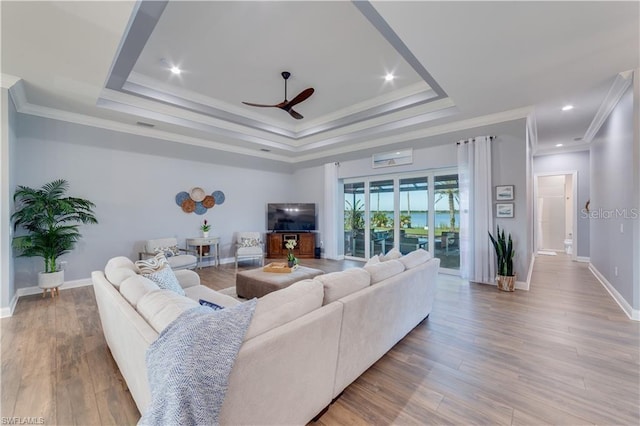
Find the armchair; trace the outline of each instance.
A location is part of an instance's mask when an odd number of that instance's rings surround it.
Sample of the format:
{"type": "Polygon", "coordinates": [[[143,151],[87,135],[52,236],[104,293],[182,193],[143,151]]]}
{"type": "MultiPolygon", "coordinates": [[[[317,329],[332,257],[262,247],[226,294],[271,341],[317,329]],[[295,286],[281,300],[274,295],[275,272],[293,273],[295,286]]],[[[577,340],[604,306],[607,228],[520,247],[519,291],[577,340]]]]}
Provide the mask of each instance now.
{"type": "Polygon", "coordinates": [[[179,248],[176,238],[163,238],[157,239],[147,240],[144,247],[144,251],[139,253],[139,259],[141,260],[146,257],[150,257],[154,256],[160,252],[164,253],[170,266],[173,270],[190,269],[194,269],[197,264],[197,259],[195,251],[179,248]]]}
{"type": "Polygon", "coordinates": [[[260,259],[261,265],[262,267],[264,264],[264,260],[265,254],[260,232],[237,232],[237,238],[235,260],[235,266],[237,270],[238,260],[253,259],[260,259]]]}

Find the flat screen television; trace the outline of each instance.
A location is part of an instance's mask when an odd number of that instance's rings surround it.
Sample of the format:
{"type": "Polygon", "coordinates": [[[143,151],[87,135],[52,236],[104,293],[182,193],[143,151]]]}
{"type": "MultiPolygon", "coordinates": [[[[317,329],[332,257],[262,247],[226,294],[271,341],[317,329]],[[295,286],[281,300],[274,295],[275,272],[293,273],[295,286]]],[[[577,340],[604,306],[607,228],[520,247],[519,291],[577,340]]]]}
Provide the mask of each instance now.
{"type": "Polygon", "coordinates": [[[281,231],[295,231],[300,232],[316,230],[316,224],[315,203],[269,203],[267,206],[267,229],[270,231],[280,232],[281,231]]]}

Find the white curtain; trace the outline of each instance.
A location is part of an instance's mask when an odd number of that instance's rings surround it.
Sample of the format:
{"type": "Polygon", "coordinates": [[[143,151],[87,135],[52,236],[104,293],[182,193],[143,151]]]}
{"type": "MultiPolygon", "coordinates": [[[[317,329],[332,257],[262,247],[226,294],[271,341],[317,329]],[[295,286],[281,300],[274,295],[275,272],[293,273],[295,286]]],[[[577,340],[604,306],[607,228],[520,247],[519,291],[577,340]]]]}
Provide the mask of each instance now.
{"type": "Polygon", "coordinates": [[[457,148],[460,206],[460,270],[462,278],[475,282],[494,283],[495,270],[493,249],[489,240],[488,231],[493,232],[492,184],[491,179],[491,142],[494,137],[484,136],[458,142],[457,148]]]}

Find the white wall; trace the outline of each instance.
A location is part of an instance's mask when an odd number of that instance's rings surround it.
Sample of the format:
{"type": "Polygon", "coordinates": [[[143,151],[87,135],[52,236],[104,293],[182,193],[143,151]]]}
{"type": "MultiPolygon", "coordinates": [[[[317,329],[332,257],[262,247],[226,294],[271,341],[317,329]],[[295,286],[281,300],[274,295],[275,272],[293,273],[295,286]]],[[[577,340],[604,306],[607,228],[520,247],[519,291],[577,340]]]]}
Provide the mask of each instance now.
{"type": "Polygon", "coordinates": [[[534,174],[551,173],[559,172],[562,173],[575,170],[577,173],[577,182],[571,183],[577,186],[577,199],[578,212],[574,213],[574,218],[577,222],[577,246],[574,240],[574,249],[579,257],[590,257],[590,220],[581,213],[586,203],[590,198],[590,155],[589,151],[574,152],[539,156],[534,158],[533,167],[534,174]]]}
{"type": "Polygon", "coordinates": [[[14,266],[12,260],[13,254],[11,246],[12,228],[10,216],[13,209],[12,192],[12,187],[14,180],[15,170],[10,161],[13,156],[16,144],[16,136],[15,131],[17,119],[15,107],[7,89],[2,88],[0,110],[1,119],[0,130],[0,244],[0,308],[2,316],[9,315],[10,305],[15,292],[14,279],[14,266]]]}
{"type": "Polygon", "coordinates": [[[634,152],[638,152],[638,143],[637,130],[634,130],[634,119],[640,112],[634,109],[634,94],[633,87],[629,87],[594,138],[591,148],[591,179],[590,228],[591,232],[590,247],[590,259],[592,264],[606,279],[633,309],[640,309],[640,278],[634,271],[634,264],[640,262],[640,255],[633,240],[634,227],[638,226],[639,217],[631,213],[639,213],[639,208],[634,178],[640,165],[634,157],[634,152]]]}
{"type": "MultiPolygon", "coordinates": [[[[62,258],[68,262],[65,275],[66,281],[89,278],[92,270],[102,269],[109,258],[120,255],[136,259],[145,239],[175,235],[184,245],[184,238],[200,235],[199,226],[205,218],[213,225],[213,234],[221,236],[221,258],[232,257],[235,232],[247,230],[266,230],[266,203],[282,200],[292,201],[292,178],[290,173],[239,167],[229,163],[225,165],[151,154],[155,145],[162,147],[163,141],[19,114],[18,144],[12,162],[16,170],[15,185],[38,186],[62,177],[70,182],[70,195],[89,199],[96,204],[95,212],[100,224],[81,226],[83,237],[74,251],[62,258]],[[219,189],[227,195],[224,204],[215,207],[202,216],[184,213],[174,201],[177,192],[186,191],[195,186],[201,187],[209,193],[219,189]],[[119,148],[135,145],[150,152],[130,152],[119,148]],[[101,147],[116,145],[116,149],[101,147]]],[[[38,271],[42,269],[42,260],[38,258],[18,258],[15,262],[16,289],[36,285],[38,271]]]]}

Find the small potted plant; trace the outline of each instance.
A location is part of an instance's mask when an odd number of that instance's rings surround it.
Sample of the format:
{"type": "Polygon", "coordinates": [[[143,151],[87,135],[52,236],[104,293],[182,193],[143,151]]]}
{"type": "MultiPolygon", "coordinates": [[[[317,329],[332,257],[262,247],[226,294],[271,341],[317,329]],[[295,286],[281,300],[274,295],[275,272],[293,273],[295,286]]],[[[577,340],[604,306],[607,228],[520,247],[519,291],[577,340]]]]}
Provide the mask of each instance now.
{"type": "Polygon", "coordinates": [[[209,232],[211,228],[211,226],[206,219],[205,219],[203,223],[200,228],[202,232],[204,238],[206,238],[209,236],[209,232]]]}
{"type": "Polygon", "coordinates": [[[24,257],[42,257],[45,263],[44,270],[38,274],[38,286],[44,290],[50,289],[53,297],[58,288],[64,281],[64,270],[60,269],[57,260],[60,256],[73,250],[81,235],[79,231],[79,224],[98,224],[92,209],[96,206],[91,202],[81,198],[63,196],[69,187],[67,181],[60,179],[44,185],[39,190],[19,185],[14,195],[16,210],[11,217],[14,224],[14,229],[22,228],[26,231],[26,235],[20,235],[13,238],[13,247],[24,257]]]}
{"type": "Polygon", "coordinates": [[[513,260],[515,253],[510,232],[507,239],[505,236],[504,228],[501,233],[499,227],[497,227],[497,238],[494,238],[489,231],[489,236],[494,247],[497,259],[497,286],[499,290],[506,291],[514,291],[516,276],[513,269],[513,260]]]}
{"type": "Polygon", "coordinates": [[[293,251],[297,244],[297,240],[287,240],[286,244],[285,242],[285,247],[287,248],[288,252],[287,257],[288,267],[291,268],[295,266],[298,262],[297,258],[294,256],[293,251]]]}

